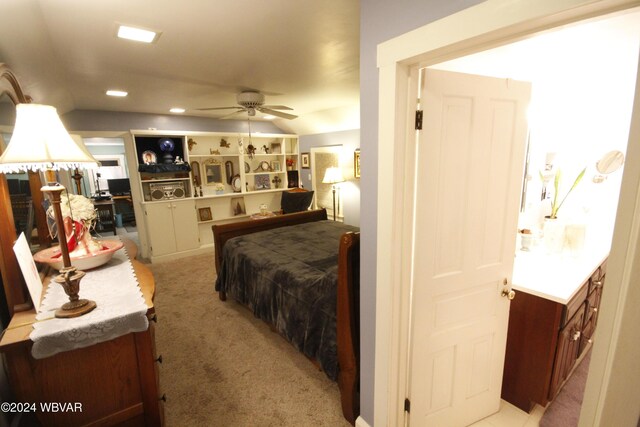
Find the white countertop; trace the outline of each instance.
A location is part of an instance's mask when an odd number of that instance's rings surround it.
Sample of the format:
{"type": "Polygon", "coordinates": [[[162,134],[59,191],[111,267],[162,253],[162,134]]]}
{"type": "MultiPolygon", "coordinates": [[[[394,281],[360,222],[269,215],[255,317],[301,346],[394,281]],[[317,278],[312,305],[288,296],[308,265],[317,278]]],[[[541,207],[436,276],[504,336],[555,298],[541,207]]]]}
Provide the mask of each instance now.
{"type": "Polygon", "coordinates": [[[541,248],[537,248],[530,252],[518,250],[516,252],[512,282],[512,288],[566,305],[580,288],[580,287],[592,274],[607,257],[609,253],[609,247],[583,249],[579,256],[566,252],[559,254],[548,254],[541,248]]]}

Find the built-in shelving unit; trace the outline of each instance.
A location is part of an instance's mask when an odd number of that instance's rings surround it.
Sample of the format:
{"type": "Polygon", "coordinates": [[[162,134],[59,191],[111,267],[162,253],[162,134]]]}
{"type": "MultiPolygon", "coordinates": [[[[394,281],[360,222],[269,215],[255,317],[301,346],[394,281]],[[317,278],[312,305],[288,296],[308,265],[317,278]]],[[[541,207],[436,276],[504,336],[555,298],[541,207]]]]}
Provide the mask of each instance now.
{"type": "Polygon", "coordinates": [[[142,130],[132,132],[137,162],[136,169],[142,200],[138,201],[144,213],[148,251],[152,261],[188,254],[213,246],[212,224],[245,220],[265,206],[272,211],[280,210],[281,192],[290,187],[298,186],[298,136],[289,134],[265,134],[253,135],[238,133],[233,134],[212,132],[167,132],[142,130]]]}

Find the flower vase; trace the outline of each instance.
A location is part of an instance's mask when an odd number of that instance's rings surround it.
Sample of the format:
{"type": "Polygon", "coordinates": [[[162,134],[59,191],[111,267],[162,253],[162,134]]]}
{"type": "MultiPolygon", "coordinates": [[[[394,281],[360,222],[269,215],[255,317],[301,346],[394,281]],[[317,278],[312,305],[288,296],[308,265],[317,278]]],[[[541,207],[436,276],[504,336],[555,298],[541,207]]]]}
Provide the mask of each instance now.
{"type": "Polygon", "coordinates": [[[545,218],[543,231],[544,235],[544,244],[548,253],[553,254],[558,254],[563,251],[565,238],[565,223],[555,218],[545,218]]]}

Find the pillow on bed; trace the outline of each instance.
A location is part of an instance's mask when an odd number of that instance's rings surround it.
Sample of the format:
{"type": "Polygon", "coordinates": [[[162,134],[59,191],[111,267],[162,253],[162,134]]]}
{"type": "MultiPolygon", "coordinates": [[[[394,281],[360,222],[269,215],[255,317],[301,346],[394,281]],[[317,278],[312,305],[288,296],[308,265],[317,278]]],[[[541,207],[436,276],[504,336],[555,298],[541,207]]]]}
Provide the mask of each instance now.
{"type": "Polygon", "coordinates": [[[285,214],[300,212],[308,210],[311,203],[313,197],[314,191],[296,192],[284,191],[286,192],[282,192],[281,205],[282,210],[284,215],[285,214]]]}

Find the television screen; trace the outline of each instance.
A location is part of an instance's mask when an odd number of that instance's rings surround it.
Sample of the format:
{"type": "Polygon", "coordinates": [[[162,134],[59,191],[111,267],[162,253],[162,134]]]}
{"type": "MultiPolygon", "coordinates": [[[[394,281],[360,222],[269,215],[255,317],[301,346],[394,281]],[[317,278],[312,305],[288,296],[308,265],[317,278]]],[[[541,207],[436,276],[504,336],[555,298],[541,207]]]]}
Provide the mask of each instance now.
{"type": "Polygon", "coordinates": [[[108,179],[107,182],[109,193],[115,196],[124,195],[131,195],[131,190],[130,183],[128,178],[121,178],[117,179],[108,179]]]}

